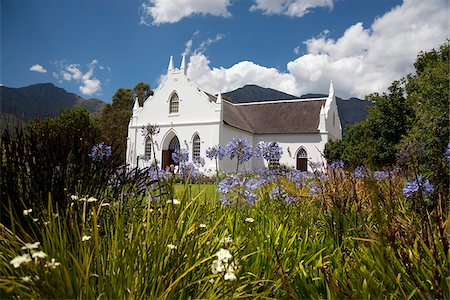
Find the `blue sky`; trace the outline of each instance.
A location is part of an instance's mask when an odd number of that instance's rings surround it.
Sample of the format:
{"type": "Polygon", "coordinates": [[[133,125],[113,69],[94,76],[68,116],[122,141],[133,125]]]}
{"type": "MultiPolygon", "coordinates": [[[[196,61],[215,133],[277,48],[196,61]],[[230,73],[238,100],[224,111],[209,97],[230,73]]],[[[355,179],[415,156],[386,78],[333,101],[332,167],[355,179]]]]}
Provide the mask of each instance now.
{"type": "Polygon", "coordinates": [[[338,96],[345,97],[355,96],[360,97],[372,92],[383,92],[393,80],[398,79],[413,71],[413,63],[419,51],[429,50],[442,44],[449,36],[449,5],[447,0],[194,0],[38,0],[1,0],[1,65],[0,84],[11,87],[19,87],[42,82],[51,82],[58,86],[87,98],[94,97],[110,102],[115,91],[121,87],[131,88],[139,82],[148,82],[154,90],[166,71],[170,54],[174,56],[175,65],[179,66],[183,52],[187,56],[189,77],[202,88],[213,93],[229,91],[247,84],[256,84],[298,95],[309,93],[327,93],[330,80],[334,82],[338,96]]]}

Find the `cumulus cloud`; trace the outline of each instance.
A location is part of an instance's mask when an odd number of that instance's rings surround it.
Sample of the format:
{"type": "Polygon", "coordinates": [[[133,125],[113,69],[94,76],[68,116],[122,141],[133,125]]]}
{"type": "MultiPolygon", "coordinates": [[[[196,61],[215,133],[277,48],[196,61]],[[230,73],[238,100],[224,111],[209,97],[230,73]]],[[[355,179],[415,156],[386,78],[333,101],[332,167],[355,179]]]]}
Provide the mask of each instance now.
{"type": "Polygon", "coordinates": [[[333,6],[333,0],[255,0],[255,4],[250,7],[250,11],[261,11],[265,14],[271,15],[272,14],[280,14],[289,16],[294,17],[301,17],[306,14],[312,9],[318,7],[327,7],[332,10],[333,6]]]}
{"type": "Polygon", "coordinates": [[[240,87],[246,84],[255,84],[276,89],[296,95],[314,92],[327,93],[330,80],[333,80],[338,95],[345,98],[350,96],[363,97],[369,93],[386,91],[387,87],[395,80],[399,79],[414,71],[413,64],[419,51],[427,51],[440,45],[448,38],[448,17],[449,3],[445,0],[405,0],[402,4],[374,20],[370,27],[366,28],[362,23],[357,23],[349,27],[340,38],[334,39],[328,37],[329,31],[325,31],[321,34],[304,42],[308,51],[294,60],[287,63],[287,72],[282,72],[277,69],[258,65],[249,61],[240,62],[228,68],[221,68],[211,67],[208,58],[202,53],[195,53],[191,56],[188,71],[191,79],[203,88],[212,92],[227,91],[240,87]]]}
{"type": "Polygon", "coordinates": [[[216,16],[228,17],[232,15],[228,10],[228,6],[230,6],[230,0],[148,0],[141,4],[140,11],[140,23],[142,24],[149,25],[149,20],[152,25],[159,25],[165,23],[175,23],[179,21],[183,18],[198,14],[210,14],[216,16]]]}
{"type": "Polygon", "coordinates": [[[40,73],[47,73],[47,71],[43,66],[39,64],[34,64],[36,65],[32,65],[29,70],[32,71],[34,71],[40,73]]]}
{"type": "MultiPolygon", "coordinates": [[[[75,81],[81,84],[79,87],[79,91],[84,95],[90,96],[96,93],[101,92],[101,81],[94,77],[94,70],[97,63],[98,65],[98,60],[94,59],[88,65],[87,63],[88,71],[84,74],[79,64],[72,64],[66,65],[65,61],[57,62],[61,70],[59,73],[53,73],[54,78],[61,78],[66,81],[75,81]]],[[[106,69],[102,65],[102,69],[106,69]]],[[[110,67],[106,67],[108,69],[110,67]]]]}

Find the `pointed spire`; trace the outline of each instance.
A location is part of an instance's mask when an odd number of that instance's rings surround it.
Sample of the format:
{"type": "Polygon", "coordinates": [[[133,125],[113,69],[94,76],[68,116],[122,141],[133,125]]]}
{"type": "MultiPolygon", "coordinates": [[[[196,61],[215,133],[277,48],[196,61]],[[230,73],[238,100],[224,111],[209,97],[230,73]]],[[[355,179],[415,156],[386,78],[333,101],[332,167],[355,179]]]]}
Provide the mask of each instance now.
{"type": "Polygon", "coordinates": [[[180,69],[183,74],[186,75],[187,73],[186,63],[186,59],[185,54],[183,54],[182,59],[181,65],[180,69]]]}
{"type": "Polygon", "coordinates": [[[330,81],[329,93],[329,97],[334,97],[335,95],[334,89],[333,80],[330,81]]]}
{"type": "Polygon", "coordinates": [[[172,72],[174,70],[174,66],[173,57],[171,54],[168,67],[168,73],[172,72]]]}
{"type": "Polygon", "coordinates": [[[136,96],[133,108],[133,111],[136,111],[140,108],[138,96],[137,98],[136,96]]]}

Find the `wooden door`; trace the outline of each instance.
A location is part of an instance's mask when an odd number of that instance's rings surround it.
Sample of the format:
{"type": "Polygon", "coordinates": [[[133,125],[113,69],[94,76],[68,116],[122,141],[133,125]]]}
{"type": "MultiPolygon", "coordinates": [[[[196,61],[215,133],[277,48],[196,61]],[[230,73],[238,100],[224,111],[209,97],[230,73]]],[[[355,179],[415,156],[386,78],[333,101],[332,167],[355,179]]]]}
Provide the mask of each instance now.
{"type": "Polygon", "coordinates": [[[297,157],[297,170],[303,171],[307,171],[307,158],[305,158],[297,157]]]}
{"type": "Polygon", "coordinates": [[[169,166],[170,166],[171,155],[170,150],[162,150],[162,169],[164,169],[169,166]]]}

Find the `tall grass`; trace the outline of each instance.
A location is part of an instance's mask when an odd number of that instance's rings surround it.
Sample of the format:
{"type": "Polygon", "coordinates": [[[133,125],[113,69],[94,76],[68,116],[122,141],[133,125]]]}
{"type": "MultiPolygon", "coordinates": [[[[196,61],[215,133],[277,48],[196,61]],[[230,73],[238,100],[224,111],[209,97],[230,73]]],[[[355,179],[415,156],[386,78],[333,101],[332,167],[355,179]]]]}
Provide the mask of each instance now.
{"type": "MultiPolygon", "coordinates": [[[[20,176],[12,181],[21,193],[7,195],[8,223],[0,223],[0,298],[68,298],[91,299],[95,298],[206,299],[238,299],[373,298],[414,298],[425,299],[448,298],[450,291],[448,235],[448,211],[417,213],[411,200],[403,195],[404,176],[395,172],[380,181],[369,175],[359,180],[339,167],[325,173],[305,175],[301,182],[294,182],[287,171],[276,173],[275,180],[268,181],[257,189],[258,198],[254,206],[239,198],[239,205],[223,205],[215,191],[218,186],[210,184],[176,184],[172,177],[158,183],[147,178],[148,170],[125,172],[97,172],[95,164],[81,181],[91,181],[92,185],[65,181],[63,192],[53,193],[52,188],[46,188],[45,205],[32,207],[35,189],[42,188],[39,184],[29,185],[27,176],[38,169],[19,168],[20,176]],[[30,261],[26,260],[16,267],[12,262],[15,257],[30,254],[30,261]],[[277,185],[284,191],[274,196],[273,191],[277,185]],[[225,260],[220,256],[228,251],[231,257],[225,260]],[[29,249],[34,242],[41,242],[35,249],[29,249]],[[38,250],[46,253],[45,257],[37,255],[38,250]],[[22,207],[15,207],[18,202],[24,203],[22,207]],[[222,262],[224,269],[216,268],[222,262]],[[69,183],[75,187],[67,189],[69,183]]],[[[6,148],[4,152],[2,167],[13,162],[19,164],[21,156],[5,157],[6,148]]],[[[260,175],[250,173],[246,175],[255,178],[260,175]]]]}

